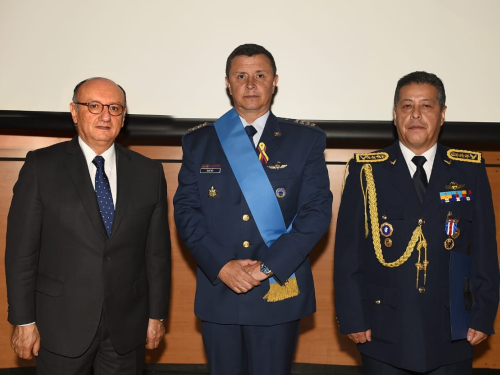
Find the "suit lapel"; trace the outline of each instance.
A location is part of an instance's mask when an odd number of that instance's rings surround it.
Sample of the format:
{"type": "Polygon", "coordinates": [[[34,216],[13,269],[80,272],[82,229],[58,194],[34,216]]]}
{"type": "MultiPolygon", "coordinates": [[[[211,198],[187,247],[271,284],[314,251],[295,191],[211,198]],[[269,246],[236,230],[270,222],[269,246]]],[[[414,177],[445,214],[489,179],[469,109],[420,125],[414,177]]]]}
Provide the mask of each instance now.
{"type": "Polygon", "coordinates": [[[117,163],[117,197],[114,221],[113,222],[111,238],[113,237],[125,215],[125,213],[132,198],[132,186],[134,179],[134,172],[130,161],[130,157],[124,148],[117,144],[115,144],[117,163]]]}
{"type": "Polygon", "coordinates": [[[67,152],[67,156],[65,162],[76,189],[84,207],[90,219],[96,230],[100,233],[103,240],[106,241],[108,238],[99,209],[94,188],[89,177],[89,171],[83,151],[82,151],[78,142],[78,137],[75,137],[69,142],[66,150],[67,152]]]}
{"type": "Polygon", "coordinates": [[[400,192],[406,201],[410,202],[415,205],[421,205],[420,200],[415,189],[406,161],[400,149],[399,142],[397,142],[388,149],[389,159],[385,164],[385,168],[390,171],[390,181],[400,192]]]}
{"type": "MultiPolygon", "coordinates": [[[[272,162],[272,157],[276,152],[280,146],[283,138],[278,120],[271,111],[268,118],[262,135],[258,143],[264,143],[266,147],[267,145],[266,152],[269,158],[269,162],[272,162]]],[[[264,162],[261,164],[266,165],[266,163],[264,162]]]]}
{"type": "Polygon", "coordinates": [[[423,206],[426,207],[435,200],[439,198],[439,192],[445,190],[445,186],[451,181],[448,181],[449,177],[449,170],[454,167],[453,163],[448,164],[444,161],[446,160],[450,161],[446,155],[446,150],[443,146],[438,143],[438,147],[436,153],[432,169],[432,171],[428,187],[424,199],[423,206]]]}

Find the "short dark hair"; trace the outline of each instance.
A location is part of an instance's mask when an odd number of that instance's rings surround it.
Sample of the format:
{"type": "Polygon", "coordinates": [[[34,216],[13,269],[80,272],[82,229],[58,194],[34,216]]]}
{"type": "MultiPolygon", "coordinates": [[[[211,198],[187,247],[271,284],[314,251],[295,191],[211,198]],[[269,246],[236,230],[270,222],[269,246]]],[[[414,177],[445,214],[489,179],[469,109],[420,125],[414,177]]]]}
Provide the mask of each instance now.
{"type": "Polygon", "coordinates": [[[277,70],[276,66],[275,61],[271,53],[263,47],[259,45],[255,44],[244,44],[239,46],[228,56],[226,64],[226,77],[228,77],[230,71],[232,60],[237,56],[248,56],[250,57],[255,55],[262,54],[266,56],[270,61],[272,68],[274,77],[276,74],[277,70]]]}
{"type": "Polygon", "coordinates": [[[85,83],[95,79],[104,79],[110,81],[114,83],[122,90],[124,97],[124,107],[126,107],[127,106],[126,101],[126,94],[125,90],[121,86],[117,84],[113,81],[103,77],[92,77],[82,81],[75,86],[72,99],[73,102],[77,102],[78,94],[78,92],[81,86],[85,83]]]}
{"type": "Polygon", "coordinates": [[[399,101],[400,89],[404,86],[412,84],[422,85],[423,84],[429,84],[433,86],[437,89],[437,98],[441,109],[445,108],[446,102],[446,97],[444,85],[441,79],[434,74],[423,71],[416,71],[411,73],[410,73],[399,79],[395,92],[394,99],[394,108],[396,108],[399,101]]]}

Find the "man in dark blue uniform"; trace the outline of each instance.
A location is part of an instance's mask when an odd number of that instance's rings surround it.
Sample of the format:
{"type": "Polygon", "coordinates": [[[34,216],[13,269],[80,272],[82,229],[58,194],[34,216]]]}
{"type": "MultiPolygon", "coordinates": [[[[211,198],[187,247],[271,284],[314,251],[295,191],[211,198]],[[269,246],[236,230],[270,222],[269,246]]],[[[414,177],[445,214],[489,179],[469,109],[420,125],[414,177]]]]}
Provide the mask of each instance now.
{"type": "Polygon", "coordinates": [[[474,347],[492,333],[498,305],[499,283],[495,222],[491,193],[484,162],[480,153],[446,148],[437,142],[440,129],[445,119],[445,90],[442,82],[436,75],[423,72],[414,72],[399,80],[394,97],[394,120],[400,141],[385,150],[368,154],[357,154],[350,164],[338,218],[335,251],[335,306],[341,331],[359,346],[366,374],[471,374],[474,347]],[[452,283],[459,264],[465,269],[470,265],[470,272],[452,283]],[[465,316],[465,323],[460,319],[455,320],[456,315],[465,316]],[[464,327],[462,335],[458,329],[462,323],[464,327]]]}
{"type": "Polygon", "coordinates": [[[179,175],[179,185],[174,200],[177,230],[198,264],[195,313],[202,321],[202,334],[211,374],[264,374],[289,375],[298,336],[300,318],[315,312],[315,294],[309,259],[309,253],[328,228],[331,219],[332,197],[323,153],[326,141],[325,133],[312,124],[275,117],[269,110],[278,79],[274,58],[265,48],[251,43],[237,47],[227,59],[226,84],[235,107],[213,124],[203,124],[191,130],[183,139],[183,163],[179,175]],[[269,238],[269,228],[279,222],[282,229],[269,238]],[[247,156],[245,160],[238,159],[243,153],[247,156]]]}

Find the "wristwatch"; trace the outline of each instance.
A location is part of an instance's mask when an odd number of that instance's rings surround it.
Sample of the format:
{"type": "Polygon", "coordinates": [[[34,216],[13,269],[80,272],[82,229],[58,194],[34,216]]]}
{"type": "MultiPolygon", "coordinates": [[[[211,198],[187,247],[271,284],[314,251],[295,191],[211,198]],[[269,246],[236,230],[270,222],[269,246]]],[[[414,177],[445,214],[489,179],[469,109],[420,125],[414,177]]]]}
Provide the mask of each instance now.
{"type": "Polygon", "coordinates": [[[260,271],[266,275],[268,277],[272,277],[274,275],[273,271],[266,266],[263,262],[261,262],[260,267],[260,271]]]}

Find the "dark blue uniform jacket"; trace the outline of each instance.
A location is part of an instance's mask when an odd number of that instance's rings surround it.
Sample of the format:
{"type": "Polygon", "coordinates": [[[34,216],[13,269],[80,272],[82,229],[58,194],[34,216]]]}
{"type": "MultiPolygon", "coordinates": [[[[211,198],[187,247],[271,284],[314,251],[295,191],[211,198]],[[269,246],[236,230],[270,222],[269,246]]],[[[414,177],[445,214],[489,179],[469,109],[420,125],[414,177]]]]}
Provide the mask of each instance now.
{"type": "Polygon", "coordinates": [[[458,225],[460,232],[452,251],[471,254],[472,271],[470,285],[474,298],[469,327],[487,333],[491,332],[498,306],[499,284],[495,221],[491,192],[483,159],[481,164],[452,160],[447,156],[447,148],[439,144],[424,201],[420,202],[398,142],[390,147],[381,151],[389,154],[388,161],[372,163],[377,194],[379,223],[389,222],[393,227],[392,247],[386,247],[381,235],[382,249],[386,263],[395,261],[403,254],[420,219],[426,219],[422,229],[428,244],[428,267],[426,284],[423,286],[423,272],[420,273],[419,283],[420,291],[416,286],[416,264],[418,255],[416,249],[407,262],[396,268],[388,268],[380,264],[375,255],[371,229],[367,239],[364,235],[364,207],[360,181],[360,169],[364,163],[351,161],[338,217],[335,251],[335,306],[341,332],[345,334],[372,330],[372,341],[357,346],[362,353],[394,366],[420,372],[429,371],[443,365],[465,360],[473,355],[473,347],[465,340],[451,341],[449,301],[449,267],[450,251],[445,249],[444,243],[448,236],[445,231],[445,223],[449,212],[460,219],[458,225]],[[441,202],[439,193],[450,190],[445,187],[452,182],[465,185],[463,189],[471,192],[472,201],[441,202]]]}
{"type": "Polygon", "coordinates": [[[318,128],[297,123],[292,120],[277,119],[271,112],[260,141],[265,143],[269,160],[263,167],[274,189],[283,188],[286,194],[278,201],[287,227],[297,214],[291,232],[283,235],[268,249],[263,242],[248,206],[230,167],[217,136],[213,124],[208,124],[185,135],[183,139],[183,162],[179,175],[178,189],[174,198],[175,220],[179,234],[198,264],[195,314],[203,320],[216,323],[250,325],[273,325],[299,319],[315,311],[315,293],[309,258],[309,253],[329,227],[332,209],[332,195],[329,188],[329,179],[323,153],[326,140],[325,133],[318,128]],[[267,302],[262,298],[270,288],[267,280],[246,294],[236,294],[217,278],[219,272],[226,263],[234,259],[250,259],[263,261],[274,273],[277,280],[283,284],[295,271],[300,291],[298,296],[278,302],[267,302]],[[201,166],[207,164],[215,166],[214,173],[201,173],[201,166]],[[278,162],[287,166],[277,169],[268,168],[278,162]],[[219,197],[210,196],[209,191],[213,187],[219,197]],[[242,246],[245,241],[250,242],[248,247],[242,246]]]}

